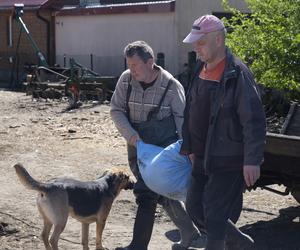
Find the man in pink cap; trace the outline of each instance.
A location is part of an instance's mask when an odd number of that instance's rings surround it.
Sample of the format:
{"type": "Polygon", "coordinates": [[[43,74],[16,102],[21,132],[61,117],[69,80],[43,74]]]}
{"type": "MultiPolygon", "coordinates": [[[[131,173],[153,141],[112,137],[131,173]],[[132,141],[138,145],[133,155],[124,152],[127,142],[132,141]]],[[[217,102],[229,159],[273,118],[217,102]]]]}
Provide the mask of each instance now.
{"type": "Polygon", "coordinates": [[[189,156],[193,164],[191,181],[186,200],[186,207],[187,211],[201,232],[206,229],[207,235],[206,250],[224,250],[226,245],[227,249],[246,249],[253,247],[254,242],[251,237],[241,232],[235,225],[240,215],[242,209],[243,193],[245,186],[252,186],[260,176],[260,165],[263,160],[263,150],[265,141],[266,127],[265,115],[254,78],[247,66],[235,57],[225,45],[226,30],[222,21],[214,15],[206,15],[197,19],[193,24],[191,31],[183,41],[185,43],[192,43],[197,54],[198,60],[195,67],[195,72],[189,85],[184,116],[184,122],[182,134],[183,138],[181,153],[189,156]]]}

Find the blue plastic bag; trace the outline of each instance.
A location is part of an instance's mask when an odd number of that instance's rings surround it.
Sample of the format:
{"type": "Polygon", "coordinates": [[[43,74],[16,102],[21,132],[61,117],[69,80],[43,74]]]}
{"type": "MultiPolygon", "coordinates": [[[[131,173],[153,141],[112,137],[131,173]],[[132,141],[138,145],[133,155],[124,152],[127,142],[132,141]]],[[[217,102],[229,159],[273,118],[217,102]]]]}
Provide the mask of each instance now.
{"type": "Polygon", "coordinates": [[[152,191],[172,199],[185,201],[189,181],[192,167],[190,161],[187,156],[184,156],[179,153],[182,142],[182,139],[164,148],[163,148],[140,141],[137,142],[137,154],[139,170],[145,183],[152,191]]]}

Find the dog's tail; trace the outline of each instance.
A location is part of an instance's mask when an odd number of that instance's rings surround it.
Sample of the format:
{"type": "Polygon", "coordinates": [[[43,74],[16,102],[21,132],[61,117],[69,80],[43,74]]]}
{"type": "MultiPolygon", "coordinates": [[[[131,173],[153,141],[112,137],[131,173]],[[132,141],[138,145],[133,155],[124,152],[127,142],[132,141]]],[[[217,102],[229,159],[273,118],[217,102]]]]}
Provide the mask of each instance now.
{"type": "Polygon", "coordinates": [[[38,191],[42,192],[44,192],[47,190],[45,184],[39,182],[32,178],[25,168],[19,163],[18,163],[14,165],[14,166],[16,173],[20,180],[23,185],[29,189],[38,191]]]}

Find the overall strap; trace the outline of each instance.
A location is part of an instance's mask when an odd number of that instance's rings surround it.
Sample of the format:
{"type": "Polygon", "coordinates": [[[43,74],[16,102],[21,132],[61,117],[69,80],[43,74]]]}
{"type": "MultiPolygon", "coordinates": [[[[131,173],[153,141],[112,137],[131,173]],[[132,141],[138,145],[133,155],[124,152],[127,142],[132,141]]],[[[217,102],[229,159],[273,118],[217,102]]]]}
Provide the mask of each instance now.
{"type": "Polygon", "coordinates": [[[130,74],[128,82],[128,85],[126,95],[126,105],[125,107],[128,120],[130,123],[130,115],[129,102],[130,94],[131,96],[132,87],[130,83],[131,81],[131,74],[130,74]]]}
{"type": "MultiPolygon", "coordinates": [[[[168,91],[172,83],[173,83],[172,78],[168,81],[168,82],[167,86],[157,107],[155,107],[148,113],[147,117],[147,121],[151,120],[153,116],[154,115],[158,113],[161,106],[168,91]]],[[[129,122],[130,120],[130,115],[129,102],[130,94],[131,96],[132,87],[130,83],[131,79],[131,74],[128,82],[128,86],[126,96],[126,112],[129,122]]]]}
{"type": "Polygon", "coordinates": [[[159,106],[154,107],[148,114],[147,117],[147,121],[149,121],[154,117],[152,116],[158,114],[159,111],[161,106],[168,91],[173,82],[172,78],[170,78],[168,82],[167,86],[162,96],[158,105],[159,106]]]}

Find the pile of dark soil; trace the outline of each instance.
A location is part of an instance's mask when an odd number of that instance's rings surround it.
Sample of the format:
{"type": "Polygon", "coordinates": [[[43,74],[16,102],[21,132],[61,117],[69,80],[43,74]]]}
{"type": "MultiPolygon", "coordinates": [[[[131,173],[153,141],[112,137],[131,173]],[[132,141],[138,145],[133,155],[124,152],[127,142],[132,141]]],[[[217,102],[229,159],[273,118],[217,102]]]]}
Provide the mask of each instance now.
{"type": "Polygon", "coordinates": [[[276,113],[271,115],[270,115],[266,117],[267,125],[267,131],[271,133],[280,133],[281,130],[283,126],[286,116],[281,115],[281,114],[276,113]]]}

